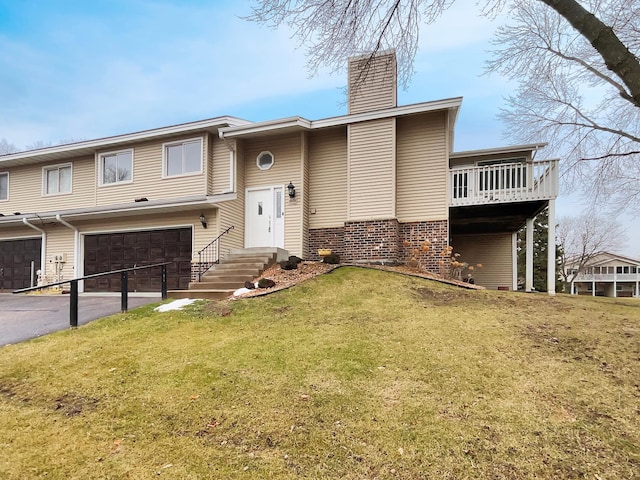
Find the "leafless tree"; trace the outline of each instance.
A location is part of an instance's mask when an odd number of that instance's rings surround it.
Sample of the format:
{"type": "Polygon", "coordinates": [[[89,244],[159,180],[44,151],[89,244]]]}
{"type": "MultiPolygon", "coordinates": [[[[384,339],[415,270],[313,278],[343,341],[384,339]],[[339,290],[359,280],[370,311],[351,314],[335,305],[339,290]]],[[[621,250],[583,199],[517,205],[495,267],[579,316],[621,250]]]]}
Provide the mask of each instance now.
{"type": "Polygon", "coordinates": [[[1,139],[0,140],[0,155],[4,155],[17,152],[18,150],[16,146],[10,143],[4,138],[3,138],[1,139]]]}
{"type": "MultiPolygon", "coordinates": [[[[511,5],[510,16],[513,23],[499,28],[494,42],[496,49],[488,66],[489,71],[496,71],[520,83],[515,95],[507,99],[507,106],[500,114],[510,127],[508,138],[515,141],[529,141],[544,139],[550,143],[549,149],[562,158],[565,186],[581,187],[588,198],[601,204],[605,201],[619,210],[640,203],[640,102],[619,76],[610,71],[604,59],[592,45],[554,10],[548,8],[541,2],[514,0],[511,5]]],[[[640,50],[640,2],[635,0],[590,1],[593,12],[615,32],[620,40],[636,55],[640,50]]]]}
{"type": "Polygon", "coordinates": [[[588,263],[597,255],[604,251],[616,251],[623,247],[627,239],[623,226],[611,217],[600,216],[590,213],[586,213],[573,217],[564,217],[559,219],[556,232],[561,254],[559,261],[561,275],[565,284],[571,283],[579,273],[583,272],[588,263]]]}
{"type": "MultiPolygon", "coordinates": [[[[634,0],[478,0],[480,12],[490,17],[502,12],[508,12],[507,24],[500,29],[495,40],[495,52],[486,70],[500,73],[518,81],[520,86],[502,114],[510,126],[509,138],[514,141],[550,141],[550,151],[564,159],[565,179],[578,181],[595,201],[606,198],[622,208],[640,201],[640,1],[634,0]]],[[[406,87],[411,76],[421,27],[435,21],[456,0],[257,0],[249,20],[275,27],[286,23],[292,30],[294,37],[307,47],[308,65],[313,74],[322,65],[337,70],[344,68],[346,57],[368,52],[372,55],[381,50],[395,48],[398,59],[398,73],[401,84],[406,87]]]]}

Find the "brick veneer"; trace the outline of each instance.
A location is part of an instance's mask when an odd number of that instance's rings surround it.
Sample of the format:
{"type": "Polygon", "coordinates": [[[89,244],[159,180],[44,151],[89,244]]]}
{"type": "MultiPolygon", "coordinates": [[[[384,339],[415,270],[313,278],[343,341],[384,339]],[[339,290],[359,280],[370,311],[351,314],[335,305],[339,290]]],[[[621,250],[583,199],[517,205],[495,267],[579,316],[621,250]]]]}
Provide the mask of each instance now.
{"type": "Polygon", "coordinates": [[[405,263],[409,261],[414,255],[414,248],[419,250],[417,258],[421,267],[430,272],[446,275],[450,272],[449,258],[440,255],[448,246],[448,220],[436,221],[414,222],[400,224],[400,243],[402,250],[401,260],[405,263]],[[429,240],[429,251],[422,251],[421,245],[425,240],[429,240]],[[445,265],[440,265],[442,261],[445,265]]]}
{"type": "Polygon", "coordinates": [[[392,263],[407,263],[413,256],[413,249],[419,248],[418,257],[420,264],[425,270],[435,273],[446,274],[449,270],[448,259],[439,255],[448,245],[448,220],[404,223],[399,223],[396,219],[384,220],[353,222],[346,222],[344,227],[311,229],[309,237],[309,260],[320,260],[316,250],[323,248],[328,248],[339,255],[342,261],[351,262],[392,263]],[[430,242],[429,252],[424,252],[420,247],[425,240],[430,242]],[[445,262],[444,266],[440,264],[441,260],[445,262]]]}
{"type": "Polygon", "coordinates": [[[345,227],[337,227],[333,228],[328,228],[310,229],[309,236],[309,260],[319,261],[318,249],[331,249],[333,253],[337,253],[342,259],[346,260],[346,256],[344,248],[344,243],[345,227]]]}
{"type": "Polygon", "coordinates": [[[351,261],[359,261],[393,263],[398,262],[399,258],[399,224],[397,219],[364,221],[345,222],[345,226],[344,247],[347,258],[351,261]]]}

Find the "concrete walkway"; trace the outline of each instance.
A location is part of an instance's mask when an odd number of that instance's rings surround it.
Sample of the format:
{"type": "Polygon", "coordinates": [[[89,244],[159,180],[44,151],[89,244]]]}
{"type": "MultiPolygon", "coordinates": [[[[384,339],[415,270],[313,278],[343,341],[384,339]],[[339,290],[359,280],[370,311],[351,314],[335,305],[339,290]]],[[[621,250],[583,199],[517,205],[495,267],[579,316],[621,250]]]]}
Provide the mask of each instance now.
{"type": "MultiPolygon", "coordinates": [[[[57,331],[69,328],[69,317],[70,295],[35,295],[0,293],[0,348],[5,345],[16,343],[57,331]]],[[[79,294],[78,321],[80,326],[97,319],[120,312],[121,299],[119,294],[79,294]]],[[[130,310],[143,305],[161,301],[160,293],[142,294],[134,294],[130,293],[128,297],[128,306],[130,310]]]]}

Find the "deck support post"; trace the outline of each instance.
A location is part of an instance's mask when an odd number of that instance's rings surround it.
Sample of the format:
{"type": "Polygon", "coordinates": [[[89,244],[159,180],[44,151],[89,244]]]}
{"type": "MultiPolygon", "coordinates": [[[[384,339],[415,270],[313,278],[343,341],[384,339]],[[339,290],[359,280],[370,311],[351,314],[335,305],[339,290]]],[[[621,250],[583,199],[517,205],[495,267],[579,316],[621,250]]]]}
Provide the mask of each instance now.
{"type": "Polygon", "coordinates": [[[556,292],[555,290],[556,280],[556,258],[555,209],[555,199],[548,200],[548,234],[547,251],[548,255],[547,262],[547,291],[549,296],[555,296],[556,292]]]}
{"type": "Polygon", "coordinates": [[[533,242],[534,218],[528,218],[526,221],[526,243],[525,250],[526,258],[525,267],[525,292],[533,292],[533,242]]]}

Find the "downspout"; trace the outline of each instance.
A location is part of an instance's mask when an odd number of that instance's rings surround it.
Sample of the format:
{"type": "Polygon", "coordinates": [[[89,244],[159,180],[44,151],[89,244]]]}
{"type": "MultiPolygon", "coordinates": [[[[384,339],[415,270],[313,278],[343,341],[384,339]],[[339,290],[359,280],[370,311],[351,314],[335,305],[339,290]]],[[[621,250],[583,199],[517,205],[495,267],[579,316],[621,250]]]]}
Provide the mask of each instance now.
{"type": "MultiPolygon", "coordinates": [[[[78,273],[78,261],[79,257],[78,253],[79,241],[79,232],[78,228],[72,225],[63,219],[60,214],[56,214],[55,219],[60,223],[70,229],[74,232],[74,246],[73,263],[74,273],[73,278],[77,278],[80,277],[82,272],[78,273]]],[[[80,282],[79,289],[80,293],[83,291],[82,284],[84,282],[80,282]]]]}
{"type": "Polygon", "coordinates": [[[23,217],[22,222],[27,226],[41,233],[42,238],[41,255],[41,265],[40,269],[43,277],[46,273],[46,259],[47,241],[46,243],[47,236],[45,230],[42,229],[32,224],[28,221],[26,217],[23,217]]]}

